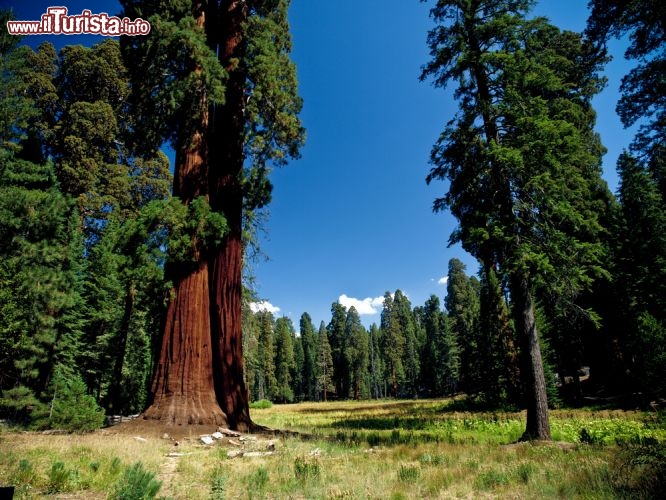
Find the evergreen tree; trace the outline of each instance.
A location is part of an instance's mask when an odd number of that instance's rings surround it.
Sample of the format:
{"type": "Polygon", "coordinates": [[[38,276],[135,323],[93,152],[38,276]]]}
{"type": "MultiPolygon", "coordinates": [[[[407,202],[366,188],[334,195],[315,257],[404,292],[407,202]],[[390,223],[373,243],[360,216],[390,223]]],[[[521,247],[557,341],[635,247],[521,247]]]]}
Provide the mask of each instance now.
{"type": "Polygon", "coordinates": [[[309,313],[303,313],[300,319],[300,341],[302,346],[303,356],[303,367],[302,371],[303,383],[303,395],[306,400],[314,401],[316,398],[316,390],[317,346],[313,323],[309,313]]]}
{"type": "Polygon", "coordinates": [[[28,53],[28,63],[34,70],[25,77],[29,92],[39,107],[40,115],[29,127],[29,138],[40,142],[43,152],[53,159],[58,180],[62,190],[76,199],[88,245],[95,243],[110,213],[122,221],[136,215],[140,208],[153,199],[163,199],[168,196],[171,182],[168,159],[161,151],[144,158],[138,157],[130,152],[127,145],[134,121],[127,104],[130,93],[130,84],[117,41],[109,40],[89,48],[78,45],[64,47],[56,58],[55,49],[48,43],[41,44],[36,51],[28,53]]]}
{"type": "MultiPolygon", "coordinates": [[[[29,72],[29,68],[26,68],[25,61],[30,51],[29,47],[18,47],[19,38],[10,34],[4,29],[0,33],[0,148],[19,153],[21,149],[21,143],[28,138],[27,130],[31,122],[39,113],[28,91],[28,85],[25,74],[29,72]]],[[[0,23],[5,26],[6,22],[13,19],[13,15],[11,11],[0,10],[0,23]]]]}
{"type": "Polygon", "coordinates": [[[503,288],[498,279],[495,271],[491,268],[486,272],[482,272],[480,294],[479,298],[478,345],[477,361],[483,368],[483,375],[479,380],[479,388],[482,402],[491,407],[495,407],[507,404],[519,404],[521,391],[518,353],[514,338],[514,334],[509,311],[502,292],[503,288]]]}
{"type": "Polygon", "coordinates": [[[633,149],[649,158],[657,159],[663,166],[663,162],[666,139],[666,48],[666,8],[660,0],[590,0],[591,13],[588,22],[587,34],[603,49],[611,37],[619,37],[628,34],[630,43],[625,53],[625,58],[637,60],[638,64],[623,79],[620,89],[622,96],[617,105],[617,111],[625,127],[641,123],[633,144],[633,149]]]}
{"type": "Polygon", "coordinates": [[[384,296],[383,308],[381,315],[381,346],[384,359],[385,373],[386,380],[392,397],[398,397],[400,388],[404,380],[405,374],[403,362],[405,350],[405,339],[402,333],[398,310],[395,303],[392,295],[387,291],[384,296]]]}
{"type": "Polygon", "coordinates": [[[292,388],[292,374],[295,367],[294,351],[292,342],[293,332],[293,326],[290,320],[284,316],[276,320],[275,325],[274,342],[275,356],[274,360],[276,384],[275,388],[274,397],[278,402],[284,403],[293,401],[294,395],[292,388]]]}
{"type": "Polygon", "coordinates": [[[367,331],[361,323],[360,318],[354,306],[351,306],[347,314],[345,329],[345,336],[349,339],[346,354],[350,368],[350,379],[352,394],[353,398],[357,400],[367,397],[369,392],[368,385],[369,340],[367,331]]]}
{"type": "MultiPolygon", "coordinates": [[[[28,422],[39,415],[31,415],[35,401],[50,402],[56,373],[64,381],[73,381],[79,378],[78,365],[80,360],[83,323],[82,310],[83,245],[77,225],[75,207],[58,191],[51,163],[40,165],[15,158],[13,152],[0,148],[0,298],[0,350],[2,354],[0,383],[3,399],[0,410],[6,417],[28,422]]],[[[48,421],[45,425],[56,424],[48,421]]]]}
{"type": "MultiPolygon", "coordinates": [[[[621,377],[628,371],[633,375],[631,390],[652,378],[644,369],[662,356],[664,343],[663,291],[661,287],[663,272],[663,223],[658,214],[663,213],[666,196],[666,97],[666,27],[664,20],[666,13],[663,3],[655,0],[641,1],[591,0],[587,32],[602,52],[610,38],[629,35],[630,43],[624,55],[626,59],[637,61],[637,65],[624,77],[620,88],[621,96],[616,109],[625,127],[640,125],[631,147],[631,153],[624,152],[618,160],[617,168],[620,179],[619,196],[622,206],[616,218],[611,246],[614,260],[615,293],[609,297],[613,305],[607,312],[606,324],[610,323],[614,328],[606,328],[612,340],[607,351],[614,353],[613,340],[626,347],[623,355],[609,355],[600,364],[605,370],[610,364],[621,377]],[[639,364],[633,365],[629,360],[636,360],[639,364]]],[[[645,389],[663,390],[663,383],[656,383],[645,389]]]]}
{"type": "Polygon", "coordinates": [[[436,396],[449,395],[455,392],[460,375],[460,354],[455,334],[450,327],[446,316],[440,308],[440,302],[437,296],[431,294],[423,309],[423,322],[425,333],[425,339],[421,359],[421,374],[424,387],[428,389],[431,395],[436,396]]]}
{"type": "Polygon", "coordinates": [[[305,393],[304,386],[305,382],[304,377],[304,369],[305,357],[302,343],[300,337],[296,335],[296,334],[292,326],[292,337],[291,341],[293,349],[294,358],[294,362],[291,373],[291,382],[294,399],[298,401],[301,401],[305,399],[305,393]]]}
{"type": "Polygon", "coordinates": [[[471,279],[465,273],[466,266],[459,260],[454,258],[449,261],[448,266],[447,294],[445,298],[445,306],[447,311],[452,334],[456,339],[460,349],[460,385],[461,389],[471,394],[477,392],[483,379],[483,363],[479,363],[478,354],[482,346],[479,341],[479,297],[472,284],[471,279]]]}
{"type": "Polygon", "coordinates": [[[382,351],[381,349],[382,341],[381,331],[377,324],[373,323],[370,328],[369,333],[370,337],[369,344],[370,351],[369,362],[370,387],[371,397],[378,399],[385,396],[385,382],[382,351]]]}
{"type": "Polygon", "coordinates": [[[589,102],[603,83],[596,74],[603,59],[575,33],[562,33],[542,19],[524,20],[532,1],[475,1],[463,3],[441,0],[430,11],[438,25],[428,34],[432,60],[424,69],[423,78],[433,76],[436,85],[458,84],[456,95],[461,103],[459,114],[448,125],[432,151],[433,166],[427,180],[448,179],[451,186],[446,196],[435,201],[435,210],[448,207],[461,223],[451,238],[480,260],[485,271],[494,270],[508,283],[525,367],[521,372],[526,389],[527,419],[524,439],[550,439],[546,386],[535,318],[535,293],[550,293],[572,303],[599,273],[602,249],[598,241],[600,200],[606,190],[600,175],[601,146],[593,131],[594,113],[589,102]]]}
{"type": "Polygon", "coordinates": [[[257,393],[257,377],[261,369],[258,358],[258,343],[259,325],[258,316],[252,311],[250,298],[252,294],[246,288],[243,307],[243,349],[246,369],[245,374],[245,382],[250,392],[250,401],[256,401],[259,399],[257,393]]]}
{"type": "Polygon", "coordinates": [[[405,393],[412,397],[417,397],[419,390],[418,383],[420,379],[420,366],[419,357],[421,349],[417,336],[417,329],[415,323],[410,301],[400,290],[396,290],[393,297],[393,309],[397,317],[400,332],[400,336],[404,339],[403,363],[404,371],[404,382],[403,389],[405,393]]]}
{"type": "Polygon", "coordinates": [[[664,370],[655,370],[664,355],[666,340],[666,203],[662,196],[657,181],[650,170],[629,154],[625,153],[618,160],[618,172],[620,176],[619,198],[621,205],[621,225],[618,232],[618,242],[616,283],[621,283],[625,314],[629,320],[625,324],[623,343],[637,362],[637,366],[625,366],[633,372],[632,383],[650,392],[663,392],[666,387],[659,377],[664,370]]]}
{"type": "Polygon", "coordinates": [[[333,380],[338,398],[348,398],[350,391],[350,368],[347,350],[349,340],[346,335],[346,330],[345,330],[347,314],[346,308],[338,302],[334,302],[331,307],[331,320],[327,327],[327,334],[330,345],[334,371],[333,372],[333,380]]]}
{"type": "Polygon", "coordinates": [[[333,374],[334,370],[331,349],[328,339],[328,335],[326,327],[322,320],[319,327],[318,338],[317,365],[317,393],[322,395],[323,400],[327,402],[327,395],[336,388],[333,383],[333,374]]]}
{"type": "Polygon", "coordinates": [[[275,358],[274,323],[272,314],[267,311],[261,311],[257,313],[259,328],[257,354],[258,373],[255,377],[256,389],[256,400],[269,399],[273,399],[277,389],[275,358]]]}
{"type": "Polygon", "coordinates": [[[166,215],[168,203],[163,201],[147,205],[135,217],[121,222],[112,216],[110,222],[102,232],[98,241],[89,251],[89,272],[86,284],[86,295],[89,306],[86,341],[89,381],[89,386],[95,390],[105,407],[116,413],[137,413],[143,410],[147,396],[148,381],[152,365],[153,341],[158,335],[162,303],[166,290],[163,270],[165,241],[163,224],[168,221],[166,215]]]}

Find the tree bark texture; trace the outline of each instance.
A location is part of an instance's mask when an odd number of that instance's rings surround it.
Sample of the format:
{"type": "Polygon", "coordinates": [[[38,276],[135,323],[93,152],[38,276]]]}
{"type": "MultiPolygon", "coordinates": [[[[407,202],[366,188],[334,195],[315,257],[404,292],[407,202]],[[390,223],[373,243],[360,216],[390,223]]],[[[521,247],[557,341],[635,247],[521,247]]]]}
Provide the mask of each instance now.
{"type": "Polygon", "coordinates": [[[211,343],[209,305],[208,266],[206,261],[201,261],[193,272],[189,273],[177,283],[172,292],[174,298],[169,302],[160,355],[151,389],[152,401],[143,418],[159,420],[168,425],[198,424],[203,425],[227,425],[227,419],[217,402],[213,380],[213,352],[211,343]]]}
{"type": "Polygon", "coordinates": [[[245,111],[245,71],[236,64],[243,56],[243,27],[248,15],[246,1],[222,1],[220,8],[220,59],[229,75],[226,85],[226,101],[224,105],[215,109],[211,126],[211,168],[209,174],[210,196],[211,207],[225,214],[229,230],[220,247],[212,254],[210,266],[211,322],[213,338],[216,344],[216,368],[219,372],[216,382],[219,403],[226,414],[231,428],[239,430],[247,430],[254,427],[249,414],[249,394],[244,379],[244,362],[242,344],[242,288],[243,246],[242,235],[243,213],[243,200],[242,181],[244,157],[245,111]]]}
{"type": "MultiPolygon", "coordinates": [[[[205,255],[197,254],[192,264],[167,264],[166,273],[175,283],[168,306],[161,341],[161,347],[151,387],[151,398],[148,409],[144,413],[144,418],[162,421],[165,425],[182,425],[191,424],[227,426],[228,421],[218,402],[215,390],[214,347],[211,331],[209,272],[209,262],[205,255]]],[[[184,204],[189,204],[195,197],[208,195],[208,118],[207,99],[204,93],[201,104],[202,110],[201,120],[188,136],[181,138],[176,157],[173,194],[181,199],[184,204]]],[[[204,24],[205,16],[199,5],[194,7],[199,26],[204,24]]]]}
{"type": "Polygon", "coordinates": [[[518,308],[516,314],[522,350],[523,366],[527,405],[527,416],[526,429],[520,440],[551,440],[546,385],[541,352],[538,338],[534,304],[527,277],[523,276],[515,279],[512,294],[514,301],[514,307],[518,308]]]}

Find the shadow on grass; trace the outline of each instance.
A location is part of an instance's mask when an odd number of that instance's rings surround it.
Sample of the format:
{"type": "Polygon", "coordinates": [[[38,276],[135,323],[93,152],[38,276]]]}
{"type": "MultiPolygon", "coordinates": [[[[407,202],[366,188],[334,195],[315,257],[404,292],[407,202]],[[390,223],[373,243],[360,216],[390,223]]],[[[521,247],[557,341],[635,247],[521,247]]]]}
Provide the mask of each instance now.
{"type": "Polygon", "coordinates": [[[366,412],[398,410],[404,411],[417,409],[423,411],[423,400],[416,400],[414,401],[384,401],[361,403],[355,403],[353,407],[349,405],[350,401],[341,401],[339,406],[333,406],[328,408],[312,407],[297,408],[293,411],[300,413],[313,414],[323,414],[338,413],[347,411],[360,412],[366,412]]]}
{"type": "Polygon", "coordinates": [[[432,419],[418,416],[411,417],[395,416],[388,416],[384,417],[375,417],[353,418],[338,420],[331,423],[330,427],[338,429],[386,430],[394,430],[398,429],[405,430],[423,430],[434,427],[435,423],[432,419]]]}
{"type": "Polygon", "coordinates": [[[456,437],[450,432],[445,433],[434,431],[411,431],[400,429],[394,429],[389,432],[381,431],[356,430],[348,431],[339,431],[334,435],[329,438],[335,442],[346,445],[353,446],[359,446],[368,445],[371,447],[389,447],[401,445],[408,445],[412,446],[424,444],[439,443],[459,444],[463,443],[472,444],[476,442],[468,436],[462,437],[456,437]]]}

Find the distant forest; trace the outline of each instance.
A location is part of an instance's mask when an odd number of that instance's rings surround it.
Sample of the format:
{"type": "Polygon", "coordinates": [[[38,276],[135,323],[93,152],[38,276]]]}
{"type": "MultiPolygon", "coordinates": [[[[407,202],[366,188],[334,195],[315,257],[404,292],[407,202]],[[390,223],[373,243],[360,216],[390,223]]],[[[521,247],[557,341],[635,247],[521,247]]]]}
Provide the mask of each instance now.
{"type": "Polygon", "coordinates": [[[454,86],[459,109],[433,147],[428,182],[447,181],[448,191],[434,202],[434,211],[449,210],[460,223],[450,238],[479,260],[479,269],[468,269],[457,259],[449,261],[447,295],[414,305],[400,289],[385,293],[380,324],[364,327],[356,310],[333,302],[330,321],[316,326],[306,311],[298,322],[249,308],[257,299],[241,261],[253,246],[262,208],[270,201],[269,168],[296,157],[304,139],[286,21],[287,2],[253,2],[234,29],[225,27],[229,40],[248,40],[225,55],[216,55],[206,38],[219,31],[198,29],[196,12],[157,12],[152,25],[164,35],[160,44],[135,40],[129,46],[110,39],[91,47],[42,45],[33,50],[3,28],[12,13],[1,12],[0,51],[0,419],[35,428],[93,429],[102,425],[105,414],[140,414],[158,397],[171,397],[176,349],[192,357],[188,328],[201,332],[212,379],[203,383],[231,426],[251,425],[244,398],[282,403],[342,399],[439,397],[465,393],[480,408],[531,408],[543,385],[549,406],[583,404],[586,398],[611,398],[621,404],[641,405],[666,394],[666,244],[665,41],[661,2],[593,0],[586,33],[563,32],[542,19],[527,19],[528,2],[437,2],[430,12],[437,26],[427,35],[431,58],[421,77],[439,87],[454,86]],[[618,160],[619,192],[611,194],[601,176],[602,143],[596,132],[592,99],[605,85],[600,73],[608,57],[605,46],[611,37],[630,37],[628,54],[638,65],[624,78],[618,112],[625,126],[640,125],[631,147],[618,160]],[[175,176],[161,147],[167,141],[176,149],[175,176]],[[237,170],[207,170],[207,157],[237,170]]]}

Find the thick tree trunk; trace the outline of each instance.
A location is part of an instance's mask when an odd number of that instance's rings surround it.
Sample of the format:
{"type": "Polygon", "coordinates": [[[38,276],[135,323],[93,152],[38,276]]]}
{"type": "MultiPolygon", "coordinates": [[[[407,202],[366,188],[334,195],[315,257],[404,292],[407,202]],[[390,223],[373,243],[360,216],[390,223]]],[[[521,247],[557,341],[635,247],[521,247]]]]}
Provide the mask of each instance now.
{"type": "Polygon", "coordinates": [[[220,3],[217,17],[220,21],[217,33],[208,32],[213,36],[219,36],[219,58],[230,75],[226,83],[226,100],[224,105],[214,110],[211,131],[211,168],[209,174],[210,196],[211,207],[225,214],[229,230],[219,249],[211,255],[210,272],[211,285],[210,298],[212,307],[210,311],[213,338],[216,345],[216,386],[218,402],[227,416],[230,427],[239,430],[247,430],[254,427],[249,414],[249,393],[244,382],[244,364],[242,338],[242,291],[243,243],[242,239],[243,207],[242,176],[244,157],[245,111],[245,86],[246,76],[243,69],[237,66],[243,55],[243,28],[248,12],[246,2],[239,0],[227,0],[220,3]]]}
{"type": "Polygon", "coordinates": [[[216,353],[219,375],[216,379],[218,402],[226,414],[231,428],[245,431],[253,427],[249,412],[249,394],[244,381],[244,361],[242,345],[242,247],[241,234],[229,234],[225,239],[223,247],[215,256],[212,265],[212,279],[211,298],[214,302],[211,310],[212,332],[217,345],[216,353]]]}
{"type": "Polygon", "coordinates": [[[151,404],[144,414],[144,419],[157,419],[168,425],[178,425],[193,424],[226,426],[227,420],[217,402],[213,380],[213,365],[210,329],[208,275],[208,266],[206,261],[201,261],[195,270],[179,280],[172,292],[174,298],[169,302],[161,350],[151,390],[152,399],[151,404]]]}
{"type": "MultiPolygon", "coordinates": [[[[161,343],[161,347],[152,382],[150,405],[144,414],[144,418],[158,420],[167,425],[181,425],[190,424],[227,426],[227,418],[217,401],[214,378],[214,346],[211,330],[209,271],[209,262],[205,255],[197,254],[193,264],[178,268],[171,264],[167,264],[167,274],[175,283],[168,306],[161,343]]],[[[202,113],[201,120],[188,136],[181,138],[181,148],[177,151],[173,194],[187,205],[196,197],[208,195],[209,148],[207,99],[204,93],[201,104],[202,113]]],[[[201,27],[206,19],[198,3],[194,8],[198,23],[201,27]]]]}
{"type": "Polygon", "coordinates": [[[522,354],[524,361],[522,373],[526,391],[527,411],[527,418],[526,429],[520,440],[551,440],[546,385],[542,358],[538,338],[535,314],[535,310],[528,279],[523,276],[514,280],[514,285],[512,291],[518,324],[518,328],[521,341],[522,354]]]}

